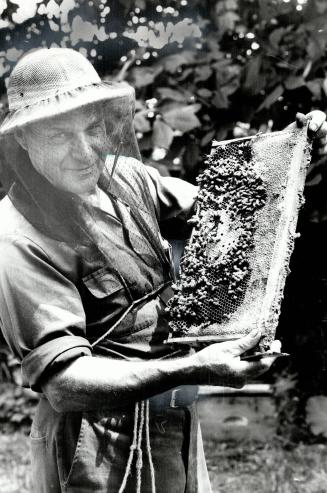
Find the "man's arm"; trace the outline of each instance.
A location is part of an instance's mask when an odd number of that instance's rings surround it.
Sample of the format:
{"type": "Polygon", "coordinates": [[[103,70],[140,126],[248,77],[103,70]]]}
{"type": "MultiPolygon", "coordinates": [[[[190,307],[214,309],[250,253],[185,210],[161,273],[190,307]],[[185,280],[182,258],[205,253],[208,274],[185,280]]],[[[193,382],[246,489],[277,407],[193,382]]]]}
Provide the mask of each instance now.
{"type": "Polygon", "coordinates": [[[252,378],[268,370],[275,359],[273,356],[257,362],[246,362],[240,360],[240,355],[257,344],[261,334],[253,332],[239,340],[211,345],[195,354],[181,358],[135,362],[97,357],[81,357],[73,361],[60,371],[49,378],[42,386],[44,392],[53,408],[60,412],[87,411],[94,409],[123,407],[131,403],[145,399],[180,385],[192,385],[199,384],[222,385],[241,388],[248,378],[252,378]]]}

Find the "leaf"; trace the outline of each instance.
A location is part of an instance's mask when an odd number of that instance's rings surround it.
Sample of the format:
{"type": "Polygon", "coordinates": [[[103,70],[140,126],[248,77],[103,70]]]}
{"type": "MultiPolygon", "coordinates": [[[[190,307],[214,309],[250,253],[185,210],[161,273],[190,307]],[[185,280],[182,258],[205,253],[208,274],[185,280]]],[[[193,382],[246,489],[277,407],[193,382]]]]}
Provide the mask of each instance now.
{"type": "Polygon", "coordinates": [[[184,101],[184,103],[170,100],[167,100],[167,101],[160,105],[160,110],[161,114],[163,114],[170,111],[171,110],[179,108],[184,108],[186,105],[184,101]]]}
{"type": "Polygon", "coordinates": [[[20,423],[25,419],[25,415],[23,413],[17,412],[10,417],[10,420],[11,422],[19,424],[20,423]]]}
{"type": "Polygon", "coordinates": [[[202,125],[195,113],[201,109],[201,104],[194,104],[192,105],[185,106],[183,107],[175,108],[163,113],[163,117],[165,121],[170,127],[183,133],[188,132],[202,125]]]}
{"type": "Polygon", "coordinates": [[[205,81],[209,79],[213,72],[212,68],[208,65],[202,65],[198,67],[196,67],[195,72],[195,76],[194,81],[195,83],[205,81]]]}
{"type": "Polygon", "coordinates": [[[314,39],[310,39],[307,46],[307,53],[309,57],[312,61],[315,61],[319,59],[322,55],[323,54],[323,50],[321,49],[320,44],[315,41],[314,39]]]}
{"type": "Polygon", "coordinates": [[[153,66],[151,67],[135,67],[130,71],[129,75],[129,79],[131,79],[132,84],[136,88],[140,88],[145,87],[153,83],[158,74],[162,72],[163,68],[159,66],[153,66]]]}
{"type": "Polygon", "coordinates": [[[315,99],[319,100],[321,97],[321,90],[323,86],[323,79],[317,78],[319,79],[314,79],[307,82],[306,85],[314,97],[315,99]]]}
{"type": "Polygon", "coordinates": [[[135,111],[140,111],[145,109],[146,107],[144,101],[140,99],[136,99],[135,104],[135,111]]]}
{"type": "Polygon", "coordinates": [[[183,91],[183,93],[177,90],[169,88],[170,87],[160,87],[156,89],[162,100],[165,99],[169,99],[174,101],[183,102],[185,103],[191,95],[192,94],[187,91],[183,91]]]}
{"type": "Polygon", "coordinates": [[[277,378],[274,385],[274,392],[276,396],[280,396],[284,395],[294,389],[298,384],[297,376],[293,374],[289,374],[286,376],[282,376],[282,375],[277,378]]]}
{"type": "Polygon", "coordinates": [[[176,73],[177,69],[181,68],[183,65],[187,65],[195,62],[195,52],[185,50],[185,51],[175,54],[164,57],[160,59],[160,65],[158,64],[163,69],[170,73],[176,73]]]}
{"type": "Polygon", "coordinates": [[[306,405],[306,421],[310,428],[311,432],[315,435],[321,434],[327,438],[327,397],[323,395],[317,395],[309,398],[306,405]]]}
{"type": "Polygon", "coordinates": [[[218,60],[212,64],[212,67],[214,67],[216,71],[216,76],[220,83],[224,83],[227,81],[226,80],[222,78],[224,73],[225,73],[228,66],[232,65],[232,61],[231,60],[226,58],[223,58],[218,60]]]}
{"type": "Polygon", "coordinates": [[[304,85],[305,85],[305,81],[303,77],[301,76],[290,76],[285,80],[284,84],[286,89],[291,90],[301,87],[304,85]]]}
{"type": "Polygon", "coordinates": [[[326,31],[325,32],[326,26],[326,15],[322,16],[318,16],[309,22],[305,24],[306,28],[310,31],[310,39],[309,44],[316,45],[316,47],[311,46],[307,51],[308,55],[312,55],[312,57],[315,61],[318,57],[323,56],[325,50],[327,46],[326,31]]]}
{"type": "Polygon", "coordinates": [[[144,10],[146,7],[146,1],[144,0],[135,0],[135,2],[133,2],[135,7],[139,8],[140,10],[144,10]]]}
{"type": "Polygon", "coordinates": [[[213,100],[212,101],[213,106],[214,106],[218,109],[227,109],[229,106],[229,101],[228,97],[225,92],[221,89],[220,88],[215,91],[213,100]]]}
{"type": "Polygon", "coordinates": [[[279,45],[282,38],[287,31],[285,28],[281,27],[274,30],[273,31],[269,36],[269,40],[270,44],[274,49],[278,51],[279,49],[279,45]]]}
{"type": "Polygon", "coordinates": [[[174,133],[170,126],[160,119],[155,119],[153,126],[153,130],[152,137],[153,147],[163,148],[167,150],[169,149],[174,137],[174,133]]]}
{"type": "Polygon", "coordinates": [[[136,113],[134,117],[134,127],[137,132],[145,133],[151,130],[151,125],[149,120],[147,117],[148,110],[144,110],[136,113]]]}
{"type": "Polygon", "coordinates": [[[196,142],[192,141],[187,144],[185,151],[183,155],[183,163],[185,170],[191,171],[197,166],[200,155],[200,150],[199,146],[196,142]]]}
{"type": "Polygon", "coordinates": [[[237,0],[225,0],[224,3],[225,9],[228,10],[238,10],[239,5],[237,0]]]}
{"type": "Polygon", "coordinates": [[[191,74],[193,74],[193,68],[186,68],[186,70],[185,68],[179,77],[178,75],[178,79],[179,81],[183,81],[191,74]]]}
{"type": "Polygon", "coordinates": [[[265,108],[269,108],[272,104],[276,102],[279,97],[283,94],[284,90],[283,86],[279,83],[268,95],[264,100],[259,107],[257,111],[260,111],[265,108]]]}
{"type": "Polygon", "coordinates": [[[139,140],[138,141],[138,146],[141,152],[143,151],[147,151],[153,148],[152,140],[152,136],[150,134],[146,134],[139,140]]]}
{"type": "Polygon", "coordinates": [[[252,95],[258,94],[262,88],[261,77],[259,77],[262,60],[262,55],[253,56],[249,61],[245,67],[245,79],[243,83],[243,90],[248,93],[252,95]]]}
{"type": "Polygon", "coordinates": [[[227,31],[233,31],[235,28],[236,24],[240,19],[239,15],[233,11],[228,11],[226,12],[218,15],[216,20],[219,32],[221,36],[227,31]]]}
{"type": "Polygon", "coordinates": [[[216,139],[218,142],[224,140],[227,136],[230,129],[231,131],[231,124],[224,124],[226,125],[222,125],[216,133],[216,139]]]}
{"type": "Polygon", "coordinates": [[[311,180],[307,180],[305,184],[306,187],[310,187],[319,185],[322,181],[323,178],[321,173],[317,173],[311,180]]]}
{"type": "Polygon", "coordinates": [[[217,87],[220,88],[224,87],[224,91],[227,96],[234,93],[239,87],[240,83],[241,68],[239,65],[233,64],[227,59],[227,63],[217,62],[214,65],[216,72],[216,79],[217,87]]]}
{"type": "Polygon", "coordinates": [[[212,97],[213,92],[209,90],[206,88],[202,88],[198,90],[197,91],[197,95],[201,97],[202,98],[207,99],[212,97]]]}
{"type": "Polygon", "coordinates": [[[211,131],[210,131],[202,138],[200,143],[201,147],[204,147],[212,141],[217,131],[213,130],[211,131]]]}

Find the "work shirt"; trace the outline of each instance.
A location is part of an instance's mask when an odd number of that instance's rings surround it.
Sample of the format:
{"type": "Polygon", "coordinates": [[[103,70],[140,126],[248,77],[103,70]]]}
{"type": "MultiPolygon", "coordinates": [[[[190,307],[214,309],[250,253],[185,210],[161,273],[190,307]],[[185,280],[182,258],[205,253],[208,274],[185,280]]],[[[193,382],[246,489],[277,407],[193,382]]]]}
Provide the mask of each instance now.
{"type": "MultiPolygon", "coordinates": [[[[115,272],[109,271],[91,260],[79,256],[79,251],[65,242],[52,239],[35,228],[14,206],[8,196],[2,200],[0,207],[1,226],[0,239],[1,256],[0,261],[0,306],[1,326],[5,337],[14,355],[22,362],[23,383],[35,390],[40,391],[38,383],[45,370],[52,371],[64,362],[79,356],[91,354],[91,345],[101,333],[103,324],[115,319],[115,311],[120,312],[119,292],[122,288],[121,283],[115,272]]],[[[187,218],[193,206],[197,188],[184,181],[168,177],[162,178],[154,168],[147,168],[148,181],[155,206],[160,221],[179,215],[187,218]]],[[[92,219],[99,224],[104,234],[104,242],[113,229],[118,230],[119,248],[122,256],[124,250],[135,256],[135,252],[129,238],[124,234],[121,220],[101,210],[96,210],[96,216],[92,219]]],[[[151,353],[156,356],[166,351],[168,347],[163,348],[162,343],[167,336],[167,322],[161,338],[156,338],[158,346],[154,342],[150,345],[141,326],[144,318],[142,314],[140,324],[133,319],[135,332],[143,331],[143,335],[136,344],[130,343],[130,347],[135,349],[127,353],[132,357],[146,357],[146,353],[151,353]]],[[[116,343],[123,352],[126,347],[124,335],[129,334],[130,318],[117,328],[114,339],[116,343]]],[[[119,204],[122,209],[126,209],[123,204],[119,204]]]]}
{"type": "MultiPolygon", "coordinates": [[[[120,253],[116,260],[130,259],[137,286],[130,290],[132,300],[128,300],[118,271],[104,267],[98,259],[68,242],[50,237],[39,230],[16,208],[8,195],[0,204],[1,233],[0,240],[0,323],[5,337],[12,351],[21,362],[24,384],[41,393],[42,379],[78,357],[90,354],[139,360],[170,356],[171,350],[163,343],[168,334],[168,325],[164,311],[166,300],[159,295],[147,300],[128,315],[104,341],[97,342],[110,326],[115,324],[128,304],[133,304],[139,294],[146,294],[154,287],[159,290],[172,279],[168,267],[170,261],[163,258],[159,267],[151,249],[151,238],[146,238],[135,224],[127,201],[115,201],[115,214],[95,208],[92,219],[102,234],[102,248],[111,248],[113,236],[120,253]]],[[[35,490],[47,492],[118,491],[127,458],[132,432],[134,404],[115,415],[110,410],[105,413],[67,413],[63,416],[53,410],[46,399],[42,397],[32,429],[32,438],[35,473],[40,475],[43,470],[46,489],[35,490]],[[100,455],[101,444],[106,446],[100,455]]],[[[167,434],[158,432],[158,419],[152,415],[150,426],[153,442],[158,446],[152,446],[161,486],[158,491],[184,491],[184,484],[188,483],[187,492],[200,491],[194,478],[197,449],[201,450],[201,439],[197,439],[197,423],[194,406],[190,407],[188,417],[178,410],[165,411],[164,420],[167,424],[167,434]],[[166,488],[164,467],[175,469],[174,482],[176,489],[166,488]],[[176,438],[167,440],[169,431],[176,438]],[[186,470],[184,466],[193,462],[193,466],[186,470]],[[185,444],[185,429],[189,442],[185,444]],[[182,448],[188,459],[182,458],[182,448]],[[193,476],[185,479],[193,469],[193,476]]],[[[197,188],[175,178],[163,178],[153,169],[148,168],[146,172],[142,169],[157,219],[158,235],[160,221],[178,216],[185,220],[191,215],[197,188]]],[[[164,240],[160,237],[157,248],[168,258],[164,240]]],[[[130,168],[142,166],[130,159],[127,164],[130,168]]]]}

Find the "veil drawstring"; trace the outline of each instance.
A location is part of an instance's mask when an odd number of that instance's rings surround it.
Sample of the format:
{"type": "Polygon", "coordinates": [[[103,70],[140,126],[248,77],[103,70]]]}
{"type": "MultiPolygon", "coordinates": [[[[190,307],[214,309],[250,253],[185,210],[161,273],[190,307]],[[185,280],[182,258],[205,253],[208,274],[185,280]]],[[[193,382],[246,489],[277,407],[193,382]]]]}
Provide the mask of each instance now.
{"type": "Polygon", "coordinates": [[[156,493],[154,464],[153,464],[151,447],[150,442],[149,419],[149,400],[135,403],[133,435],[133,438],[123,480],[118,493],[123,493],[126,487],[129,474],[130,474],[133,462],[135,450],[137,455],[136,462],[136,493],[141,493],[141,492],[143,461],[142,440],[145,428],[145,436],[146,450],[149,462],[151,481],[151,492],[156,493]]]}

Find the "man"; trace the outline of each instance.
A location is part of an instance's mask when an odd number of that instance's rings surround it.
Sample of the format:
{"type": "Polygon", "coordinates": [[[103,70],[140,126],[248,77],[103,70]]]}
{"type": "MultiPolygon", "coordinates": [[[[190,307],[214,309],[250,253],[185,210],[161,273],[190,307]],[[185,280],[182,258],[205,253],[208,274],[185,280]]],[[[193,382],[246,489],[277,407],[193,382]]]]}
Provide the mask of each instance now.
{"type": "MultiPolygon", "coordinates": [[[[192,212],[196,188],[180,180],[160,177],[154,170],[145,168],[137,159],[137,148],[132,130],[133,92],[125,85],[102,83],[92,66],[79,53],[65,49],[48,49],[30,53],[20,60],[11,74],[8,88],[9,114],[0,129],[3,138],[2,159],[9,161],[12,177],[9,193],[1,203],[0,274],[0,316],[3,333],[14,354],[21,360],[24,383],[42,394],[31,432],[33,487],[36,492],[120,492],[124,491],[191,492],[210,492],[195,407],[196,384],[242,386],[246,380],[267,371],[274,358],[254,362],[241,361],[240,355],[258,343],[261,333],[252,333],[238,341],[212,345],[198,352],[177,353],[164,344],[168,331],[165,309],[172,275],[167,243],[160,237],[158,221],[177,216],[186,220],[192,212]]],[[[322,112],[313,112],[311,124],[323,139],[326,134],[322,112]]]]}

